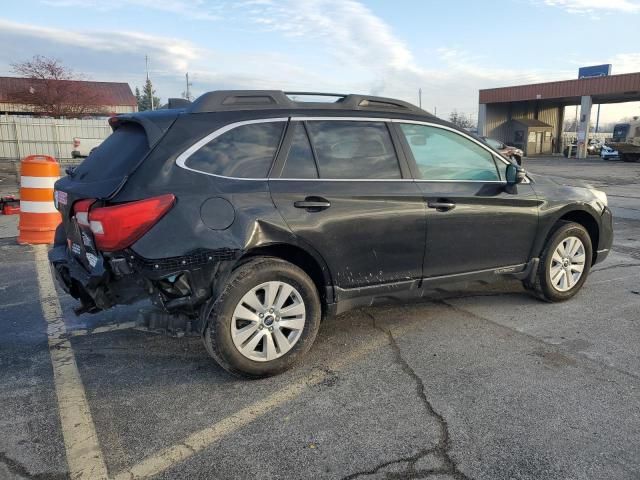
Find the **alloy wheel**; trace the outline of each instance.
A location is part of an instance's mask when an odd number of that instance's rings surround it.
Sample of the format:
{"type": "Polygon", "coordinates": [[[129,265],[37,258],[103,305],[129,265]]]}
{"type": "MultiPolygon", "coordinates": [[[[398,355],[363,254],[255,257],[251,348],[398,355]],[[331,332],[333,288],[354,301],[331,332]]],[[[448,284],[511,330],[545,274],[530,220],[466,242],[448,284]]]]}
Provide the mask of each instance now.
{"type": "Polygon", "coordinates": [[[584,270],[586,258],[585,248],[583,242],[577,237],[571,236],[562,240],[557,246],[552,256],[550,270],[550,278],[552,287],[560,292],[566,292],[575,286],[582,276],[584,270]]]}
{"type": "Polygon", "coordinates": [[[236,307],[231,318],[231,334],[234,345],[243,356],[255,361],[272,361],[285,355],[297,342],[301,336],[305,325],[306,309],[302,296],[293,286],[285,282],[277,281],[271,281],[256,286],[244,295],[236,307]]]}

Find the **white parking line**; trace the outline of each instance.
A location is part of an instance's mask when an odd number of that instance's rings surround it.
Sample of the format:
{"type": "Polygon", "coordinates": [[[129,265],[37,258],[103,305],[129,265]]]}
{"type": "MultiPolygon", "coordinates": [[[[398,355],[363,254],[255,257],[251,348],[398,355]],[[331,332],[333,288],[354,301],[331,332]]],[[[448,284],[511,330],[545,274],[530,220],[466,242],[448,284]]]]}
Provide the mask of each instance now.
{"type": "Polygon", "coordinates": [[[107,470],[100,447],[82,382],[71,345],[65,335],[66,329],[59,300],[55,289],[47,256],[47,246],[38,244],[35,248],[35,265],[43,314],[48,324],[47,333],[61,424],[70,476],[71,480],[98,479],[107,479],[107,470]]]}
{"type": "MultiPolygon", "coordinates": [[[[116,475],[113,480],[127,480],[152,477],[174,466],[210,446],[214,443],[259,419],[275,408],[295,399],[310,388],[318,384],[328,377],[329,373],[322,371],[315,371],[271,395],[256,402],[223,419],[217,423],[194,433],[190,435],[176,445],[169,447],[145,459],[131,468],[116,475]]],[[[387,337],[382,334],[373,341],[352,352],[347,356],[338,359],[328,364],[328,370],[337,371],[355,363],[359,359],[388,343],[387,337]]],[[[401,335],[410,329],[409,324],[398,328],[394,328],[394,335],[401,335]]]]}

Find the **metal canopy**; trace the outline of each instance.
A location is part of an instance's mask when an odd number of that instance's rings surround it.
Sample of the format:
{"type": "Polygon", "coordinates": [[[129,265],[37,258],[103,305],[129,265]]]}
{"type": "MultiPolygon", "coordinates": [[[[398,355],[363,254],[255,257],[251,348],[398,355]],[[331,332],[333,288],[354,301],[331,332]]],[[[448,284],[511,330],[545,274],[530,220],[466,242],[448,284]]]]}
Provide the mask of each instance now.
{"type": "Polygon", "coordinates": [[[640,101],[640,72],[593,78],[587,78],[498,88],[479,90],[479,104],[503,103],[521,101],[542,101],[551,100],[555,103],[561,103],[569,105],[580,104],[581,96],[591,96],[594,103],[618,103],[634,101],[640,101]]]}

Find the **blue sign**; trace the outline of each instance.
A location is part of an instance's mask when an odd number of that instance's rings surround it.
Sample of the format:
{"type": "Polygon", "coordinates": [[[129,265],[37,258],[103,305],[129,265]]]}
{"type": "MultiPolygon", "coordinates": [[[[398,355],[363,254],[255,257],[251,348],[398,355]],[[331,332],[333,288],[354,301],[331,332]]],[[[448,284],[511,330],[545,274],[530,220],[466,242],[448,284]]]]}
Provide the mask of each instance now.
{"type": "Polygon", "coordinates": [[[579,79],[588,78],[607,76],[611,74],[611,64],[604,64],[602,65],[591,66],[583,67],[579,68],[579,79]]]}

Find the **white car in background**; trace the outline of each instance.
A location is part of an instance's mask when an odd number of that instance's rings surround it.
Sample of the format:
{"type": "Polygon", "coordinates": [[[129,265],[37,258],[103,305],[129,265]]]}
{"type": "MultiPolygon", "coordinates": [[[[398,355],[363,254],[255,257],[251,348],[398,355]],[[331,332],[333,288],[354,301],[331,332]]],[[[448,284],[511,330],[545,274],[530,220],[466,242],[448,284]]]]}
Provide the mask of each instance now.
{"type": "Polygon", "coordinates": [[[619,158],[619,154],[618,151],[606,145],[603,145],[600,150],[600,157],[604,160],[615,159],[619,158]]]}
{"type": "Polygon", "coordinates": [[[89,156],[90,153],[102,143],[104,139],[98,138],[89,138],[73,137],[73,149],[71,153],[72,158],[83,158],[89,156]]]}

